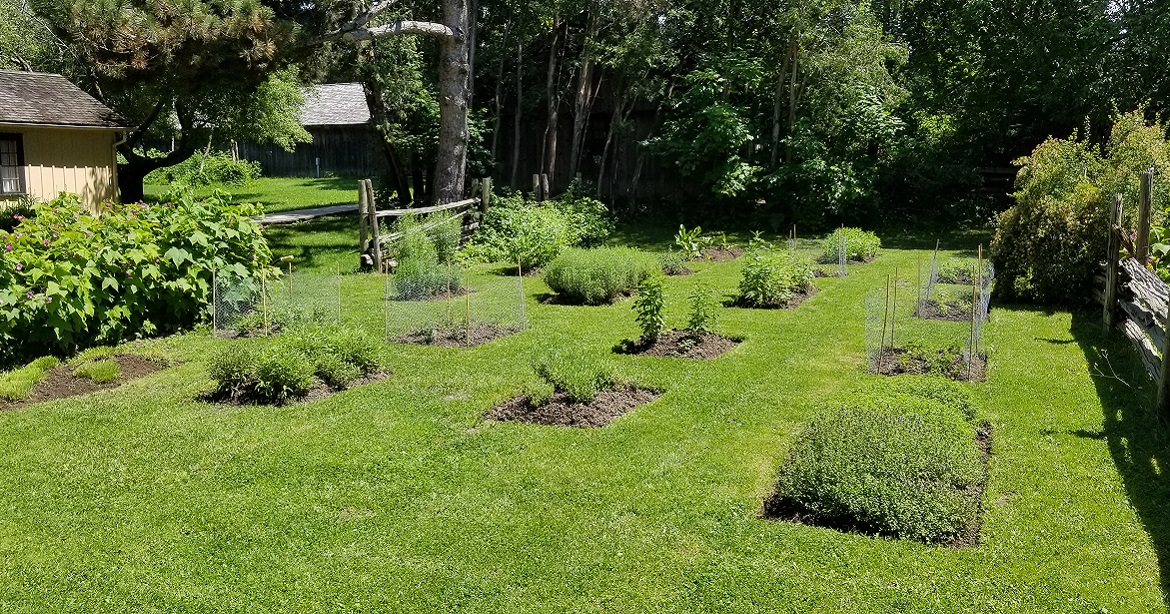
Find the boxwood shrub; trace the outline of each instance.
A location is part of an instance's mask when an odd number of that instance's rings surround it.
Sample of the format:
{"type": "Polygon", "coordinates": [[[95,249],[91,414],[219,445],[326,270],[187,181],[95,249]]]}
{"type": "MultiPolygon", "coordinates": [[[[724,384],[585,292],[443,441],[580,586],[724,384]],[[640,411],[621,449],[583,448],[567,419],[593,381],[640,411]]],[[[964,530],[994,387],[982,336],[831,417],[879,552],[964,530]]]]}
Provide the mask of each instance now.
{"type": "Polygon", "coordinates": [[[971,489],[985,480],[985,469],[975,445],[975,428],[963,410],[933,399],[951,400],[952,393],[921,381],[908,385],[904,392],[884,388],[855,395],[818,413],[801,433],[779,478],[777,494],[804,512],[813,514],[824,525],[855,528],[872,533],[932,543],[947,543],[967,534],[978,518],[981,503],[971,496],[971,489]]]}
{"type": "Polygon", "coordinates": [[[566,301],[595,305],[611,302],[621,294],[632,292],[646,279],[660,270],[657,258],[652,255],[629,248],[607,248],[585,249],[576,248],[567,250],[546,267],[543,280],[566,301]]]}
{"type": "Polygon", "coordinates": [[[873,233],[857,228],[840,228],[826,238],[823,243],[821,261],[828,263],[839,262],[842,238],[844,238],[847,261],[858,262],[869,261],[877,256],[881,246],[881,240],[873,233]]]}
{"type": "Polygon", "coordinates": [[[31,355],[65,355],[94,344],[115,344],[127,338],[172,332],[194,324],[203,314],[212,294],[213,271],[221,277],[252,281],[273,273],[269,248],[253,216],[260,212],[256,206],[231,204],[223,194],[200,201],[186,194],[170,204],[109,204],[97,217],[83,209],[77,196],[67,195],[35,206],[36,216],[23,219],[11,232],[0,231],[0,365],[31,355]]]}

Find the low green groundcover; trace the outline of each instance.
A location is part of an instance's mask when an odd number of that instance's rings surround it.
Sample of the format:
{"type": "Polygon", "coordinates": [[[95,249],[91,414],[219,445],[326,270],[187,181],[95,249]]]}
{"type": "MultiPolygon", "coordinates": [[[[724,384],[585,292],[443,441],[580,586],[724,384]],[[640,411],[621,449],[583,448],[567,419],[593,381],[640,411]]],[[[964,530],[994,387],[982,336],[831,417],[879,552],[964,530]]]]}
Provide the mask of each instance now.
{"type": "Polygon", "coordinates": [[[944,381],[914,379],[907,383],[881,384],[837,402],[816,415],[801,433],[780,476],[776,496],[771,503],[774,508],[794,510],[800,517],[811,517],[816,524],[932,543],[950,543],[969,539],[978,524],[980,505],[978,493],[986,478],[986,467],[975,444],[976,428],[972,422],[973,406],[963,390],[944,381]]]}

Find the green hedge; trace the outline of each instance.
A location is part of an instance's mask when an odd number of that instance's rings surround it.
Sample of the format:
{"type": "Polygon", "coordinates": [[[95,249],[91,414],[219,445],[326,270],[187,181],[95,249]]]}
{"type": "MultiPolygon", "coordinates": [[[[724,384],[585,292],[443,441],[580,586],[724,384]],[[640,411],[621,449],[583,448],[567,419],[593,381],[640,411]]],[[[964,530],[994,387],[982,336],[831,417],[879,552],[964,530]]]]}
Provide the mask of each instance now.
{"type": "Polygon", "coordinates": [[[64,355],[93,344],[114,344],[130,337],[168,333],[194,324],[202,315],[212,295],[213,270],[222,277],[254,282],[264,275],[273,274],[270,251],[258,224],[251,218],[260,211],[252,205],[234,205],[219,196],[197,201],[188,195],[166,204],[106,205],[100,216],[93,216],[82,209],[76,196],[68,195],[35,206],[36,216],[22,220],[11,232],[0,231],[0,364],[25,356],[53,354],[64,355]]]}
{"type": "Polygon", "coordinates": [[[827,263],[839,262],[840,258],[842,238],[844,240],[847,261],[866,262],[877,256],[881,246],[881,240],[876,234],[857,228],[840,228],[826,238],[823,243],[821,261],[827,263]]]}
{"type": "Polygon", "coordinates": [[[575,248],[567,250],[550,264],[544,270],[544,280],[551,288],[567,301],[595,305],[611,302],[620,295],[634,291],[641,282],[660,270],[656,256],[629,248],[608,248],[586,249],[575,248]]]}
{"type": "Polygon", "coordinates": [[[916,378],[905,383],[885,384],[847,398],[818,413],[802,431],[779,478],[777,494],[806,513],[814,514],[825,525],[854,527],[869,532],[931,543],[946,543],[966,535],[977,521],[981,503],[971,496],[972,488],[986,480],[986,470],[975,445],[974,406],[962,390],[949,383],[916,378]]]}

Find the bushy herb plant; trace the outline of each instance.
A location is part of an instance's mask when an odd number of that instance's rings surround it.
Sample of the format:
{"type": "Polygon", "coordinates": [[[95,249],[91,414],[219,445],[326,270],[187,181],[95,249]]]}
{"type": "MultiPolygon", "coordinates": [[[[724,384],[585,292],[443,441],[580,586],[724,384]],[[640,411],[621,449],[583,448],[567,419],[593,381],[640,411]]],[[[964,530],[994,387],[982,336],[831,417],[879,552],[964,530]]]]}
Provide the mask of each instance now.
{"type": "Polygon", "coordinates": [[[634,304],[634,309],[637,315],[637,321],[642,331],[642,340],[648,342],[655,342],[666,329],[666,322],[664,314],[665,307],[664,284],[662,278],[657,275],[650,275],[639,286],[639,295],[634,304]]]}
{"type": "Polygon", "coordinates": [[[700,335],[712,332],[717,315],[718,304],[716,294],[709,285],[701,283],[694,287],[690,295],[690,314],[688,319],[687,330],[693,335],[700,335]]]}
{"type": "Polygon", "coordinates": [[[0,364],[31,354],[65,354],[96,343],[116,343],[127,338],[171,332],[194,324],[203,314],[211,298],[213,271],[221,278],[252,282],[272,274],[270,249],[253,217],[260,212],[256,206],[232,204],[222,193],[200,201],[184,193],[171,204],[109,204],[99,217],[82,209],[78,197],[69,194],[36,206],[36,216],[22,220],[12,232],[0,231],[0,364]]]}
{"type": "Polygon", "coordinates": [[[658,271],[657,259],[652,255],[629,248],[607,248],[585,249],[574,248],[567,250],[545,268],[544,279],[550,288],[569,301],[595,305],[611,302],[623,293],[632,292],[643,281],[658,271]]]}
{"type": "Polygon", "coordinates": [[[533,367],[539,377],[552,386],[555,391],[566,394],[574,403],[590,403],[602,392],[612,387],[616,381],[612,371],[590,359],[574,353],[550,352],[534,363],[533,367]]]}
{"type": "Polygon", "coordinates": [[[806,291],[812,286],[813,276],[812,266],[809,262],[786,250],[759,249],[749,252],[744,264],[739,289],[739,303],[753,307],[777,307],[785,305],[799,293],[806,291]]]}
{"type": "Polygon", "coordinates": [[[821,257],[823,262],[838,262],[840,257],[842,239],[844,239],[846,260],[851,261],[868,261],[877,256],[881,246],[881,240],[874,233],[855,228],[840,228],[826,238],[823,243],[821,257]]]}
{"type": "Polygon", "coordinates": [[[974,444],[975,430],[962,411],[929,398],[884,391],[849,398],[817,414],[800,435],[779,478],[778,493],[796,505],[830,523],[857,527],[869,532],[932,543],[948,542],[964,534],[977,519],[980,503],[972,498],[968,490],[985,479],[985,471],[974,444]]]}
{"type": "MultiPolygon", "coordinates": [[[[448,291],[457,292],[462,288],[460,271],[449,263],[440,262],[440,254],[437,243],[425,224],[414,216],[407,216],[400,219],[393,228],[403,236],[394,244],[392,252],[397,263],[394,277],[398,298],[405,300],[417,300],[432,297],[448,291]]],[[[444,244],[444,249],[449,249],[449,245],[444,244]]]]}

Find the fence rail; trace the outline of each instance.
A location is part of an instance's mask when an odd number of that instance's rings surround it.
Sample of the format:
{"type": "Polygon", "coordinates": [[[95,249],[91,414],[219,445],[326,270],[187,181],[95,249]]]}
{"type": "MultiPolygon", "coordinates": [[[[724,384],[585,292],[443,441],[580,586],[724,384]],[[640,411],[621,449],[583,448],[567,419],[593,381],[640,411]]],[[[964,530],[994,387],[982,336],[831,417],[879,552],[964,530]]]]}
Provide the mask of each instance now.
{"type": "Polygon", "coordinates": [[[1117,328],[1133,343],[1149,375],[1158,384],[1157,405],[1161,411],[1170,411],[1170,360],[1165,360],[1170,354],[1170,286],[1143,264],[1148,259],[1154,172],[1152,168],[1143,174],[1137,221],[1138,227],[1131,237],[1123,225],[1123,199],[1120,194],[1115,199],[1107,234],[1107,253],[1103,276],[1096,276],[1095,281],[1103,286],[1094,296],[1103,306],[1103,320],[1107,331],[1117,328]]]}

